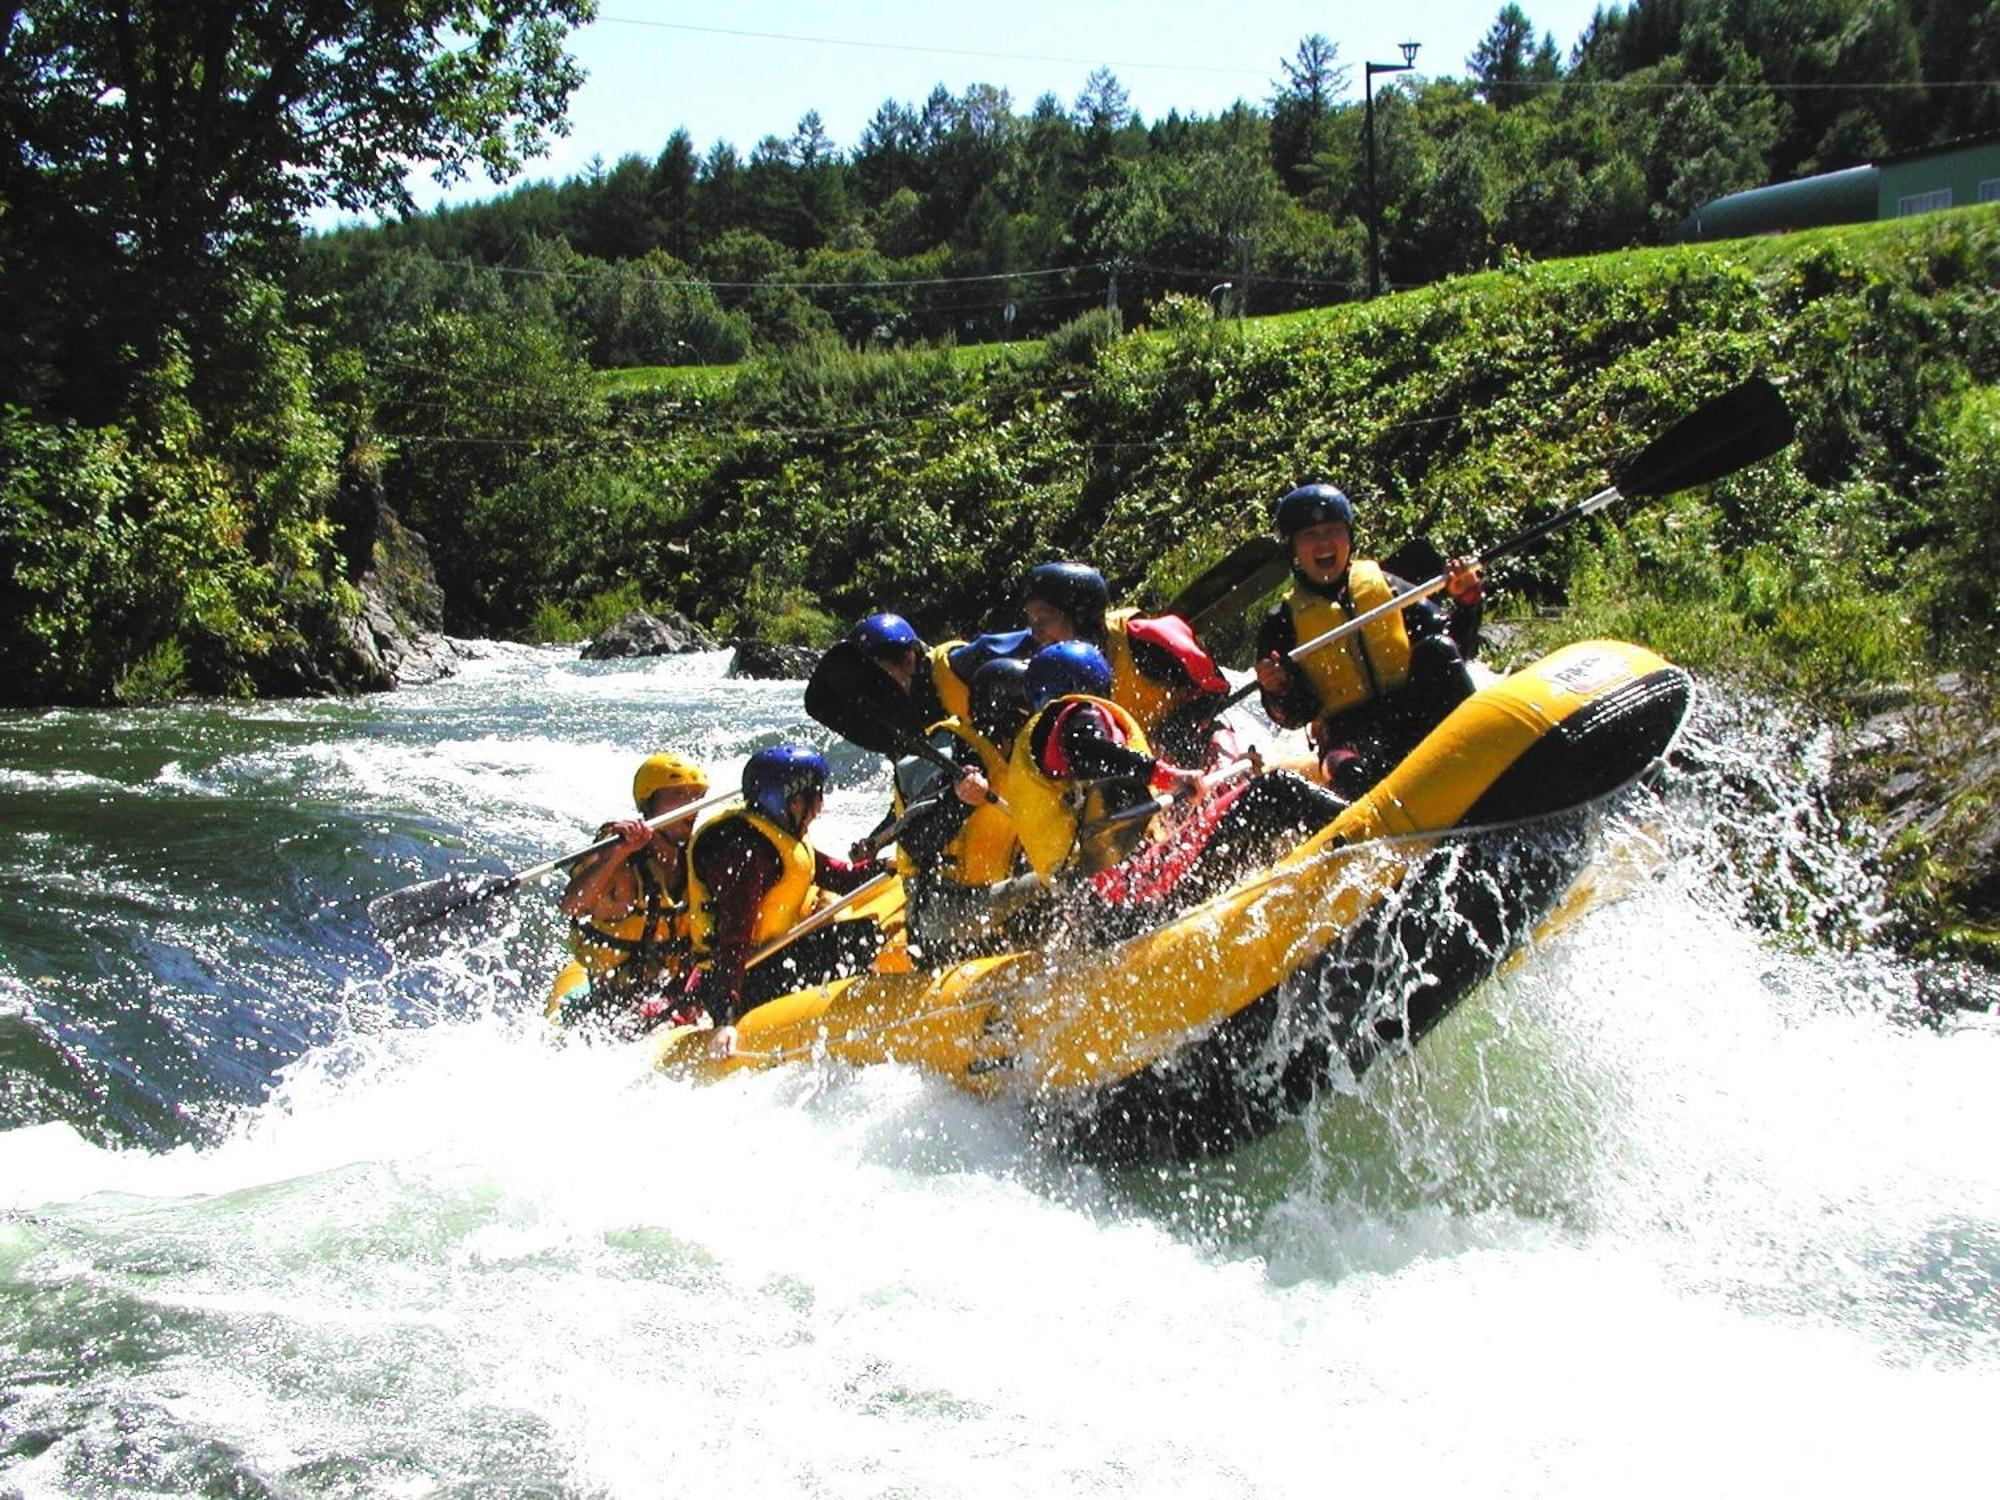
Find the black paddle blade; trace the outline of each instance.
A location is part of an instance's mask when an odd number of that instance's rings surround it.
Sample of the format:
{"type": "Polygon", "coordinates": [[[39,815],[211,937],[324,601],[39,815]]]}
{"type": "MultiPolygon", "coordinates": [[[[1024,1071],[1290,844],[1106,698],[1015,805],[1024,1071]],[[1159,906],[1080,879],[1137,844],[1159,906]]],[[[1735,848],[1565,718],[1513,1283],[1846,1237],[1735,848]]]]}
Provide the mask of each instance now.
{"type": "Polygon", "coordinates": [[[1247,539],[1189,583],[1164,605],[1160,613],[1177,615],[1199,631],[1205,623],[1238,613],[1281,581],[1290,566],[1285,544],[1266,534],[1247,539]]]}
{"type": "Polygon", "coordinates": [[[442,922],[446,918],[515,888],[519,883],[515,878],[456,874],[393,891],[370,902],[367,911],[378,938],[387,943],[442,922]]]}
{"type": "Polygon", "coordinates": [[[843,641],[830,648],[817,663],[806,685],[803,704],[811,718],[852,743],[875,752],[893,756],[910,753],[913,741],[921,742],[926,725],[916,704],[854,641],[843,641]]]}
{"type": "Polygon", "coordinates": [[[1639,497],[1663,495],[1714,481],[1780,451],[1793,440],[1795,420],[1778,389],[1765,379],[1753,378],[1699,407],[1654,440],[1615,475],[1614,485],[1624,496],[1639,497]]]}
{"type": "Polygon", "coordinates": [[[1447,558],[1428,537],[1415,536],[1406,540],[1398,550],[1382,561],[1383,570],[1393,577],[1408,580],[1427,579],[1446,571],[1447,558]]]}

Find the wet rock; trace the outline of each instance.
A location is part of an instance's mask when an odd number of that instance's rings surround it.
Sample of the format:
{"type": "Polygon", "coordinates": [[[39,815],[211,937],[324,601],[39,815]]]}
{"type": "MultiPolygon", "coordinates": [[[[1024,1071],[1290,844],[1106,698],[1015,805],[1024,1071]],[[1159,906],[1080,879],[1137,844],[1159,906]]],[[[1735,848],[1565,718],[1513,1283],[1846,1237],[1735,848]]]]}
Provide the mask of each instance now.
{"type": "Polygon", "coordinates": [[[1953,673],[1925,684],[1896,706],[1883,708],[1847,732],[1835,750],[1828,788],[1838,807],[1866,817],[1896,883],[1895,903],[1909,915],[1915,946],[1965,950],[1987,946],[2000,931],[2000,723],[1978,686],[1953,673]]]}
{"type": "Polygon", "coordinates": [[[434,681],[455,671],[459,650],[441,634],[443,599],[423,537],[405,526],[386,502],[377,474],[352,466],[344,477],[336,501],[329,508],[344,573],[359,594],[359,610],[340,607],[332,596],[315,597],[295,610],[290,623],[295,635],[277,646],[256,668],[256,687],[263,696],[332,695],[384,690],[403,684],[434,681]]]}
{"type": "Polygon", "coordinates": [[[717,649],[718,642],[698,625],[671,610],[663,617],[644,610],[634,610],[584,646],[581,659],[598,660],[676,654],[717,649]]]}
{"type": "Polygon", "coordinates": [[[728,675],[738,678],[778,680],[799,680],[809,677],[820,655],[811,648],[738,638],[726,643],[736,651],[728,675]]]}
{"type": "Polygon", "coordinates": [[[359,654],[375,668],[370,688],[433,682],[453,673],[459,658],[455,648],[442,634],[443,600],[424,537],[404,525],[375,489],[367,563],[356,583],[364,601],[360,630],[354,633],[359,654]]]}

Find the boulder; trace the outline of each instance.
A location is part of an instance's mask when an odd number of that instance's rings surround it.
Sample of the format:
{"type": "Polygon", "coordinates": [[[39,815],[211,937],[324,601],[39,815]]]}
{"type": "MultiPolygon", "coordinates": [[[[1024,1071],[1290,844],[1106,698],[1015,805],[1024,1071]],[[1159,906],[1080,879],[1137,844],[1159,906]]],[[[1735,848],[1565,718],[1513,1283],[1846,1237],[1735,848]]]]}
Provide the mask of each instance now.
{"type": "Polygon", "coordinates": [[[801,680],[809,677],[819,658],[819,653],[811,648],[738,638],[726,643],[736,651],[728,675],[736,678],[774,680],[801,680]]]}
{"type": "Polygon", "coordinates": [[[1936,946],[1940,925],[1957,931],[1960,948],[1971,933],[2000,931],[2000,728],[1995,727],[1994,709],[1977,688],[1955,675],[1938,678],[1898,703],[1867,705],[1876,711],[1842,736],[1835,750],[1828,786],[1836,807],[1866,817],[1892,873],[1898,904],[1910,914],[1917,947],[1936,946]]]}
{"type": "Polygon", "coordinates": [[[443,594],[435,576],[424,537],[404,525],[382,497],[378,486],[373,486],[367,562],[356,583],[363,598],[362,619],[351,634],[360,654],[379,668],[380,687],[428,683],[450,675],[456,670],[458,651],[442,634],[443,594]]]}
{"type": "Polygon", "coordinates": [[[291,623],[297,635],[280,643],[256,668],[257,690],[263,696],[325,695],[387,690],[401,684],[429,682],[454,672],[459,649],[441,634],[443,599],[423,537],[404,526],[386,500],[376,473],[351,465],[329,510],[344,571],[360,596],[359,610],[344,609],[331,594],[314,598],[295,609],[291,623]]]}
{"type": "Polygon", "coordinates": [[[674,654],[717,649],[718,643],[696,624],[670,610],[663,618],[645,610],[634,610],[586,644],[581,651],[582,660],[601,660],[674,654]]]}

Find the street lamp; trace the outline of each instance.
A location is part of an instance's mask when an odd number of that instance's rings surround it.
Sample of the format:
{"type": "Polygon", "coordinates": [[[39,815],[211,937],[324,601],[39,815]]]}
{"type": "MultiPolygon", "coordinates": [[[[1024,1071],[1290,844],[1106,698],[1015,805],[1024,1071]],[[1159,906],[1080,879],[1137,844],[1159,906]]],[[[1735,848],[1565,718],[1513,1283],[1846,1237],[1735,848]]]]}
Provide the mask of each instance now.
{"type": "Polygon", "coordinates": [[[1413,69],[1415,56],[1420,46],[1416,41],[1397,44],[1404,60],[1399,64],[1364,63],[1364,130],[1368,211],[1367,224],[1368,238],[1369,298],[1379,296],[1381,289],[1379,259],[1379,222],[1380,210],[1377,185],[1375,132],[1373,124],[1372,95],[1372,79],[1379,73],[1395,73],[1413,69]]]}
{"type": "Polygon", "coordinates": [[[1221,295],[1233,291],[1233,282],[1222,282],[1211,287],[1207,295],[1207,300],[1211,303],[1212,316],[1218,319],[1223,316],[1222,305],[1218,300],[1221,295]]]}

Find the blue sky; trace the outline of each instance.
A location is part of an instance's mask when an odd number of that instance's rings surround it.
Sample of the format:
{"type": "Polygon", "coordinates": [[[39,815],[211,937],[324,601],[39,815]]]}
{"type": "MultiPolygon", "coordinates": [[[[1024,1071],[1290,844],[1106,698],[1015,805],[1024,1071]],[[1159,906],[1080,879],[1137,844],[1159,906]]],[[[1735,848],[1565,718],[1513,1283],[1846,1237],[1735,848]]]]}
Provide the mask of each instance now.
{"type": "MultiPolygon", "coordinates": [[[[805,111],[816,108],[835,143],[848,150],[885,98],[918,104],[940,83],[955,95],[977,81],[1005,87],[1022,113],[1045,91],[1071,104],[1095,66],[1110,66],[1148,121],[1170,112],[1212,115],[1240,98],[1263,102],[1302,37],[1320,31],[1337,45],[1359,99],[1362,61],[1399,61],[1397,42],[1419,41],[1419,73],[1463,76],[1466,59],[1501,8],[1502,0],[1408,0],[1394,7],[1343,0],[1309,5],[1268,0],[1015,0],[1011,3],[960,4],[945,0],[878,0],[851,4],[781,0],[725,6],[710,0],[600,0],[600,19],[571,39],[590,77],[571,102],[572,133],[528,169],[525,179],[570,177],[601,156],[607,164],[633,152],[652,158],[676,127],[686,127],[701,151],[725,139],[745,154],[765,135],[788,136],[805,111]]],[[[1565,54],[1587,24],[1599,0],[1521,0],[1538,32],[1549,31],[1565,54]]],[[[452,192],[454,202],[490,196],[499,191],[482,176],[452,192]]],[[[440,192],[421,174],[411,185],[422,207],[438,202],[440,192]]]]}

